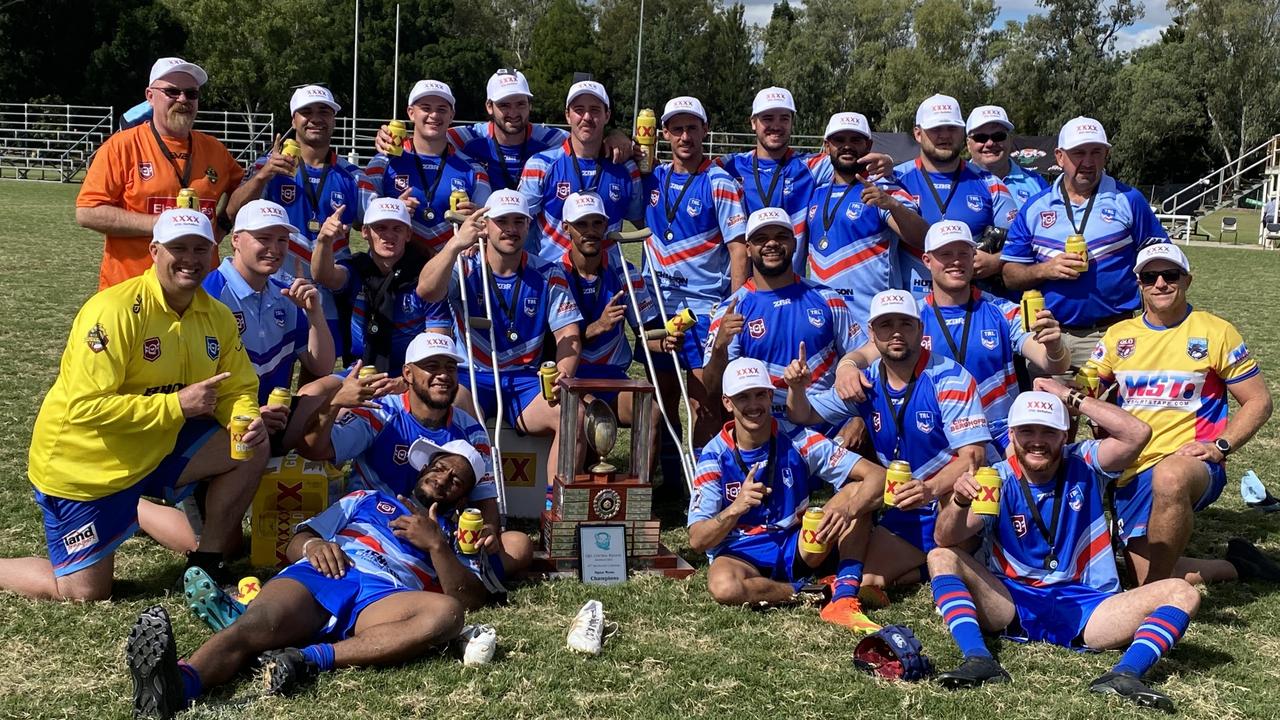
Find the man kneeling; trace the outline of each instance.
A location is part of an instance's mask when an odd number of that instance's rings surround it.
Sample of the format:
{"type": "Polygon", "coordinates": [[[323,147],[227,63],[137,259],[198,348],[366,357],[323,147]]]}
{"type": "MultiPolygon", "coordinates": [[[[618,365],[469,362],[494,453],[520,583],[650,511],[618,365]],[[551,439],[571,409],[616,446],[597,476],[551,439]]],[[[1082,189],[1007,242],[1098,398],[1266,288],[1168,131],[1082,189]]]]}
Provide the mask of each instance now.
{"type": "Polygon", "coordinates": [[[170,718],[209,688],[225,683],[257,657],[264,668],[266,685],[271,694],[289,694],[321,672],[339,667],[392,664],[416,658],[433,646],[459,635],[465,610],[483,604],[493,579],[484,564],[486,554],[459,556],[451,539],[454,506],[465,497],[484,468],[482,457],[467,442],[456,440],[440,446],[421,438],[410,447],[410,462],[421,471],[412,499],[365,491],[351,493],[317,516],[299,525],[286,553],[295,562],[267,583],[238,620],[203,644],[187,661],[178,661],[168,615],[159,605],[142,612],[132,630],[125,650],[134,682],[135,716],[170,718]]]}
{"type": "Polygon", "coordinates": [[[1199,604],[1199,593],[1183,579],[1166,579],[1126,592],[1121,592],[1103,508],[1102,486],[1133,462],[1150,437],[1150,427],[1123,410],[1044,378],[1036,380],[1036,390],[1016,397],[1008,422],[1013,457],[994,466],[1001,480],[997,515],[979,515],[971,505],[981,489],[971,474],[964,474],[957,482],[951,501],[939,513],[936,530],[937,547],[928,556],[935,603],[966,660],[957,669],[939,675],[939,681],[948,688],[963,688],[1010,679],[985,646],[982,632],[998,632],[1017,641],[1042,641],[1082,650],[1128,647],[1111,671],[1091,682],[1089,691],[1126,697],[1140,705],[1173,711],[1172,700],[1140,679],[1183,634],[1199,604]],[[1107,439],[1065,444],[1069,423],[1064,400],[1109,433],[1107,439]],[[985,565],[954,546],[981,532],[985,565]]]}

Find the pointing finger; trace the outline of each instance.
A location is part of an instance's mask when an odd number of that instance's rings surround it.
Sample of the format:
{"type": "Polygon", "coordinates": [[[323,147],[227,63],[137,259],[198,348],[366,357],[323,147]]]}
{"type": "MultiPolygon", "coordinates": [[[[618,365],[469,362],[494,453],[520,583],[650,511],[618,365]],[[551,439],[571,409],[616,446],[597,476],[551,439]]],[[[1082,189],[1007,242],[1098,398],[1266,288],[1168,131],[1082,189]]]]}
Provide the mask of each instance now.
{"type": "Polygon", "coordinates": [[[798,360],[802,365],[806,363],[807,359],[805,341],[800,341],[798,349],[798,360]]]}
{"type": "Polygon", "coordinates": [[[405,201],[411,197],[413,193],[414,187],[411,185],[405,189],[398,197],[401,201],[405,201]]]}
{"type": "Polygon", "coordinates": [[[205,383],[209,385],[217,385],[231,376],[231,372],[223,372],[206,380],[205,383]]]}
{"type": "Polygon", "coordinates": [[[737,297],[731,300],[729,305],[726,310],[726,314],[731,314],[735,313],[737,304],[737,297]]]}
{"type": "Polygon", "coordinates": [[[331,215],[330,219],[337,221],[340,221],[343,214],[345,210],[345,204],[338,206],[331,215]]]}

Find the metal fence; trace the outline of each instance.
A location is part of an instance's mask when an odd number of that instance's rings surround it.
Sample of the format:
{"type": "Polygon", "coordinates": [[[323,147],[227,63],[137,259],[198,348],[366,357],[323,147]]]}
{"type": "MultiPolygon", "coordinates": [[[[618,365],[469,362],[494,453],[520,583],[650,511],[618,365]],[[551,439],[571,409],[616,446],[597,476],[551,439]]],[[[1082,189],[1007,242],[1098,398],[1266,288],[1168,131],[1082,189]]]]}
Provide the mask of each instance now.
{"type": "Polygon", "coordinates": [[[113,107],[17,103],[0,103],[0,177],[33,180],[66,182],[75,178],[86,166],[94,151],[113,132],[113,107]]]}
{"type": "Polygon", "coordinates": [[[196,129],[209,134],[221,141],[237,161],[246,166],[250,165],[262,154],[272,147],[275,135],[273,115],[266,113],[252,113],[199,110],[194,126],[196,129]]]}

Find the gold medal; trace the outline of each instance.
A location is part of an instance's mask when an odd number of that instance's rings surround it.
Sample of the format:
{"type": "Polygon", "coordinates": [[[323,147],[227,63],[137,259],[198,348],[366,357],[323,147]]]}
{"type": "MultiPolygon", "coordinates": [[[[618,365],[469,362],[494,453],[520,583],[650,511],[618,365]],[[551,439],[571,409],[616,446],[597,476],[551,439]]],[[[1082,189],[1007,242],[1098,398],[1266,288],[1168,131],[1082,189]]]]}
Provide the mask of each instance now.
{"type": "Polygon", "coordinates": [[[827,249],[828,245],[828,238],[824,235],[820,240],[818,244],[818,248],[823,250],[827,249]]]}
{"type": "Polygon", "coordinates": [[[307,226],[308,231],[312,234],[317,234],[320,230],[321,226],[318,220],[314,219],[309,220],[307,226]]]}

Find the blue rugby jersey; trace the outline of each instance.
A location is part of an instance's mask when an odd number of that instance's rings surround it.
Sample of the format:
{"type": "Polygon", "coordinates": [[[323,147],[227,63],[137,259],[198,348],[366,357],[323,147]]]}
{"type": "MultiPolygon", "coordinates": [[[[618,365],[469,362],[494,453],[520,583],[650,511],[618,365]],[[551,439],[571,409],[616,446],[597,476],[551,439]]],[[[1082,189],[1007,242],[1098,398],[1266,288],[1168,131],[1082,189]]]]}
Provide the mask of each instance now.
{"type": "MultiPolygon", "coordinates": [[[[1051,280],[1037,287],[1044,295],[1046,305],[1063,326],[1086,326],[1116,315],[1132,312],[1141,308],[1139,289],[1133,270],[1138,250],[1149,239],[1169,240],[1167,234],[1142,193],[1104,174],[1095,192],[1094,206],[1087,221],[1084,216],[1087,204],[1071,208],[1078,228],[1081,224],[1088,248],[1089,269],[1075,280],[1051,280]]],[[[1024,264],[1044,262],[1063,252],[1065,239],[1074,232],[1063,199],[1061,175],[1048,189],[1031,198],[1017,213],[1002,254],[1003,261],[1024,264]]]]}
{"type": "Polygon", "coordinates": [[[707,158],[693,175],[673,172],[672,163],[665,163],[643,178],[642,187],[648,200],[645,213],[648,227],[652,232],[646,243],[654,262],[659,288],[667,314],[673,314],[686,306],[698,315],[708,314],[729,292],[731,279],[728,243],[741,240],[745,236],[746,218],[742,203],[742,192],[727,173],[707,158]]]}
{"type": "Polygon", "coordinates": [[[896,248],[900,240],[888,225],[889,211],[867,206],[860,201],[861,189],[859,185],[838,184],[833,180],[816,187],[808,208],[808,231],[809,243],[808,266],[810,278],[840,293],[845,299],[856,322],[866,324],[872,299],[876,293],[900,286],[896,248]]]}
{"type": "Polygon", "coordinates": [[[280,293],[287,286],[271,276],[262,292],[255,292],[234,267],[232,258],[228,257],[203,281],[203,286],[210,296],[228,306],[236,322],[242,343],[259,379],[258,403],[264,405],[273,387],[292,387],[292,374],[295,358],[307,348],[310,328],[304,311],[280,293]]]}
{"type": "Polygon", "coordinates": [[[379,153],[370,161],[366,171],[378,197],[399,197],[406,189],[413,188],[412,195],[420,204],[410,217],[414,243],[423,251],[437,252],[453,235],[453,227],[443,216],[450,209],[449,197],[453,191],[464,191],[473,203],[483,206],[490,194],[489,178],[483,168],[469,157],[446,146],[444,157],[418,153],[406,147],[400,156],[389,156],[379,153]]]}
{"type": "Polygon", "coordinates": [[[500,145],[495,138],[493,122],[487,121],[465,126],[454,126],[447,133],[453,146],[485,168],[491,190],[518,189],[524,166],[531,156],[557,146],[568,139],[568,134],[565,130],[540,124],[528,123],[524,141],[518,145],[500,145]]]}
{"type": "Polygon", "coordinates": [[[790,216],[797,243],[793,259],[793,270],[799,275],[804,275],[807,255],[806,215],[812,191],[817,184],[830,181],[832,170],[827,154],[800,154],[789,148],[780,162],[767,157],[756,159],[755,149],[721,156],[716,161],[737,183],[742,190],[742,204],[746,215],[765,207],[780,207],[790,216]],[[780,166],[782,174],[774,176],[780,166]]]}
{"type": "MultiPolygon", "coordinates": [[[[404,276],[391,281],[394,289],[389,291],[394,297],[392,349],[388,368],[394,375],[403,363],[405,352],[412,339],[425,330],[449,332],[453,326],[447,305],[442,302],[429,302],[422,299],[416,292],[417,279],[423,263],[413,248],[406,248],[405,254],[391,272],[401,272],[404,276]]],[[[373,267],[367,253],[359,253],[338,263],[348,271],[347,285],[335,292],[335,297],[344,297],[352,307],[350,357],[363,356],[366,319],[371,313],[370,304],[384,279],[381,275],[361,275],[361,269],[373,267]]]]}
{"type": "MultiPolygon", "coordinates": [[[[560,146],[533,155],[526,163],[521,177],[519,190],[526,198],[533,220],[527,250],[556,263],[572,245],[562,226],[564,201],[574,192],[595,192],[603,200],[609,222],[608,231],[620,230],[625,219],[638,224],[644,219],[643,197],[639,170],[631,160],[618,164],[602,158],[575,158],[570,141],[566,139],[560,146]]],[[[613,261],[621,260],[621,252],[615,244],[607,249],[613,261]]]]}
{"type": "Polygon", "coordinates": [[[784,414],[787,392],[783,374],[788,364],[797,357],[799,343],[804,342],[813,380],[808,393],[818,393],[833,386],[835,379],[836,365],[845,354],[866,344],[867,337],[839,294],[830,289],[796,276],[794,283],[779,290],[763,290],[751,279],[719,306],[711,320],[708,340],[704,350],[704,363],[708,360],[722,319],[729,305],[736,300],[736,312],[744,316],[744,328],[730,343],[726,351],[730,360],[740,357],[749,357],[764,361],[774,387],[773,413],[784,414]]]}
{"type": "Polygon", "coordinates": [[[735,500],[750,468],[757,463],[766,463],[756,475],[756,479],[772,489],[763,503],[742,516],[722,542],[707,552],[712,558],[741,538],[767,533],[784,532],[798,525],[809,504],[809,496],[824,483],[837,490],[844,486],[852,469],[861,458],[857,453],[839,447],[822,435],[774,417],[770,443],[752,450],[738,451],[733,435],[734,422],[728,423],[703,449],[696,467],[693,493],[690,501],[687,524],[691,525],[713,517],[735,500]],[[737,464],[739,453],[746,470],[737,464]]]}
{"type": "Polygon", "coordinates": [[[337,465],[353,460],[348,483],[348,490],[378,491],[392,495],[408,495],[414,489],[419,473],[408,463],[408,451],[414,440],[424,437],[439,446],[456,439],[470,443],[484,459],[485,477],[479,478],[469,496],[473,502],[497,497],[487,431],[477,420],[461,409],[451,408],[445,423],[439,428],[428,428],[418,421],[410,411],[409,397],[407,392],[397,395],[384,396],[374,400],[376,408],[356,408],[342,414],[330,432],[337,465]]]}
{"type": "Polygon", "coordinates": [[[609,301],[625,287],[624,273],[604,254],[600,273],[591,281],[584,280],[574,268],[570,257],[567,252],[561,260],[561,267],[582,317],[580,329],[583,337],[580,366],[610,366],[626,372],[632,362],[633,350],[623,331],[624,324],[628,324],[637,332],[647,323],[658,318],[658,308],[643,279],[631,263],[627,262],[627,271],[631,280],[631,289],[641,313],[638,322],[629,296],[625,292],[618,302],[628,309],[623,322],[618,323],[612,330],[591,340],[585,338],[586,327],[600,318],[609,301]]]}

